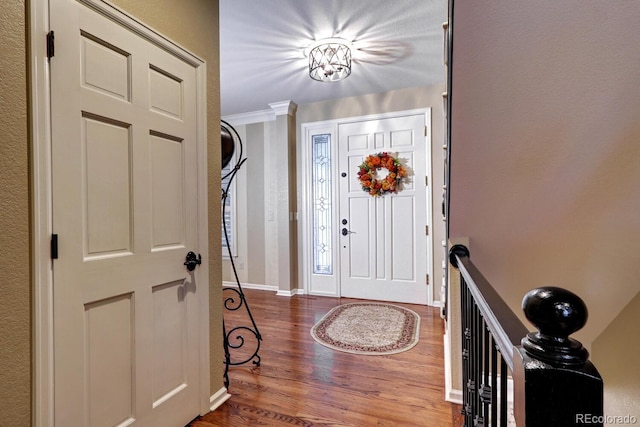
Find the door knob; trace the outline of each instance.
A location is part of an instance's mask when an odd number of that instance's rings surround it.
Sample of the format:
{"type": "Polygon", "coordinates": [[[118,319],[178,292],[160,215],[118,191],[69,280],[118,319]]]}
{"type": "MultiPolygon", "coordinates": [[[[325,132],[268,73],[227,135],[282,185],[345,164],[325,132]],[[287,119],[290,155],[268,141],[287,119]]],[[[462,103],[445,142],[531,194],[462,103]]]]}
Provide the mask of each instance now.
{"type": "Polygon", "coordinates": [[[196,267],[196,266],[201,264],[202,263],[202,259],[200,254],[198,254],[196,259],[196,255],[194,252],[190,251],[186,256],[186,260],[183,264],[187,267],[188,271],[193,271],[196,267]]]}
{"type": "Polygon", "coordinates": [[[341,234],[344,236],[347,236],[348,234],[352,234],[356,232],[351,231],[346,228],[344,228],[341,230],[341,234]]]}

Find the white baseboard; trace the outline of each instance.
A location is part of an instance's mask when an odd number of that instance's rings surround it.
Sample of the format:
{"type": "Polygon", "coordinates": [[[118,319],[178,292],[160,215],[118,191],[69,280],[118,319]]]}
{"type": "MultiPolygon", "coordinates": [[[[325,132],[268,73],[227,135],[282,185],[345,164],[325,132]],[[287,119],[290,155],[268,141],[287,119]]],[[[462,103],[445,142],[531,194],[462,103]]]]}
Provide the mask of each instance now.
{"type": "MultiPolygon", "coordinates": [[[[241,283],[241,286],[245,289],[249,289],[269,291],[278,291],[278,287],[274,285],[257,284],[249,283],[241,283]]],[[[223,281],[223,287],[232,287],[237,288],[238,286],[236,282],[223,281]]]]}
{"type": "Polygon", "coordinates": [[[300,295],[305,294],[305,290],[304,289],[296,288],[297,289],[289,290],[290,291],[282,290],[278,290],[276,294],[278,296],[282,296],[291,297],[300,294],[300,295]]]}
{"type": "Polygon", "coordinates": [[[454,388],[452,382],[453,370],[451,358],[451,350],[450,333],[449,335],[445,329],[445,333],[443,337],[444,345],[444,356],[445,378],[445,400],[449,402],[458,404],[462,404],[462,390],[456,389],[454,388]]]}
{"type": "MultiPolygon", "coordinates": [[[[241,283],[242,289],[248,289],[268,291],[275,292],[277,296],[282,296],[291,297],[295,295],[301,295],[306,293],[304,289],[298,288],[289,291],[283,290],[279,290],[276,285],[257,284],[251,283],[241,283]]],[[[223,281],[223,287],[239,288],[236,282],[227,281],[223,281]]]]}
{"type": "Polygon", "coordinates": [[[460,404],[460,406],[463,402],[462,390],[459,390],[451,389],[447,391],[445,398],[446,401],[449,402],[456,404],[460,404]]]}
{"type": "Polygon", "coordinates": [[[231,394],[227,393],[227,388],[223,387],[215,393],[210,397],[210,411],[214,411],[230,398],[231,394]]]}
{"type": "Polygon", "coordinates": [[[340,298],[340,295],[339,295],[334,292],[330,293],[326,292],[316,292],[318,291],[311,292],[307,292],[305,291],[308,295],[324,297],[340,298]]]}

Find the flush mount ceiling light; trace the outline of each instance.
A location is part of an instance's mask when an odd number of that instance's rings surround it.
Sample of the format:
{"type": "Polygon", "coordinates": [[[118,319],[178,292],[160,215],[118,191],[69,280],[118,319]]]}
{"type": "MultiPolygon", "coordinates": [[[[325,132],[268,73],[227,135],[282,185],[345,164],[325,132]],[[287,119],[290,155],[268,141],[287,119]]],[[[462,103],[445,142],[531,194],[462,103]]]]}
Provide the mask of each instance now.
{"type": "Polygon", "coordinates": [[[321,39],[307,48],[309,60],[309,74],[312,79],[325,82],[332,82],[344,79],[351,74],[351,53],[350,42],[344,39],[338,38],[321,39]]]}

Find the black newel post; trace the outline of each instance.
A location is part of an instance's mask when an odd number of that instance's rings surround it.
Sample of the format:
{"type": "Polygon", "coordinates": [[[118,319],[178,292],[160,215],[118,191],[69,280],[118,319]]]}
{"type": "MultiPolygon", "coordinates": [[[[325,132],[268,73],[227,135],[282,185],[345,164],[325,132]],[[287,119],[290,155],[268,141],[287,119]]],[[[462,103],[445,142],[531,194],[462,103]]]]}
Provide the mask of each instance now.
{"type": "Polygon", "coordinates": [[[514,406],[517,425],[529,427],[568,426],[602,426],[603,406],[603,381],[595,367],[588,359],[589,354],[579,341],[568,337],[585,326],[588,315],[587,309],[584,303],[578,296],[567,290],[555,287],[541,287],[526,294],[521,305],[528,320],[537,328],[538,332],[532,332],[522,339],[522,347],[517,348],[520,357],[514,357],[514,406]]]}

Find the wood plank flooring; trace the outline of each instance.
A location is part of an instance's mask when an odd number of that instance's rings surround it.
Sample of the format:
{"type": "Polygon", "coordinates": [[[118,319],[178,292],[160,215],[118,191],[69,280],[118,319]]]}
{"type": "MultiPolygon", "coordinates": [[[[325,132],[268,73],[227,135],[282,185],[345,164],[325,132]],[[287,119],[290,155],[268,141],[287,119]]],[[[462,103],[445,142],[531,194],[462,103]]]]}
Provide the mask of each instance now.
{"type": "MultiPolygon", "coordinates": [[[[363,356],[334,351],[315,342],[310,334],[311,327],[336,305],[359,301],[354,299],[308,296],[280,297],[269,291],[244,290],[263,339],[260,350],[261,364],[258,368],[250,364],[231,368],[229,393],[233,396],[215,411],[198,418],[191,423],[190,427],[281,426],[334,426],[357,427],[381,426],[394,427],[445,427],[462,425],[459,406],[444,401],[444,373],[443,322],[436,308],[417,305],[399,304],[418,313],[421,318],[420,342],[407,352],[384,356],[363,356]]],[[[236,312],[224,312],[227,328],[250,323],[243,309],[236,312]]]]}

